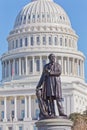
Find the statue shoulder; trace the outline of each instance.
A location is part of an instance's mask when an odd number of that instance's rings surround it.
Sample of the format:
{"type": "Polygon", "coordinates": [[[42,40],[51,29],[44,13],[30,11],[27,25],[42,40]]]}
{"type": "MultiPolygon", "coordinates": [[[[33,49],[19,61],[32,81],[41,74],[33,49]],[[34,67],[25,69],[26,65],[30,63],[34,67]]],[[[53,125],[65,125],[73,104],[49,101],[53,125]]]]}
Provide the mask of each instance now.
{"type": "Polygon", "coordinates": [[[45,64],[44,67],[45,68],[49,66],[49,62],[48,64],[45,64]]]}

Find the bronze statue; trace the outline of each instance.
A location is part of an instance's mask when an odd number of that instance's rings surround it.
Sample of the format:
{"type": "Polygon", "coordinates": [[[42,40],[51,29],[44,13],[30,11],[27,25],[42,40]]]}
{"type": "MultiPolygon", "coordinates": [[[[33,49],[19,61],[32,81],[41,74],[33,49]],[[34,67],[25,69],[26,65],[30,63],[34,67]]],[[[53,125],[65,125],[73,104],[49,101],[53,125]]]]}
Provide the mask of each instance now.
{"type": "Polygon", "coordinates": [[[56,100],[57,106],[59,112],[59,116],[66,116],[63,111],[62,101],[62,97],[61,82],[60,78],[61,72],[61,67],[59,63],[55,62],[55,56],[54,54],[50,54],[49,57],[48,56],[50,62],[44,66],[43,72],[39,82],[36,88],[36,94],[38,99],[40,111],[40,116],[39,114],[40,119],[51,118],[52,118],[56,117],[55,113],[55,109],[54,100],[56,100]]]}

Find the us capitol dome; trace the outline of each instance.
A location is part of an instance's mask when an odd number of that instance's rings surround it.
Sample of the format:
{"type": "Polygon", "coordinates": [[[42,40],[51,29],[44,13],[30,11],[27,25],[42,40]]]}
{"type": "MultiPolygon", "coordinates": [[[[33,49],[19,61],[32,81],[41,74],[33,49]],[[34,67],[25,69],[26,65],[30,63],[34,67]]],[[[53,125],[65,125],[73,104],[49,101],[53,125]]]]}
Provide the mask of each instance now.
{"type": "Polygon", "coordinates": [[[85,57],[83,53],[78,50],[78,46],[77,44],[78,40],[78,36],[75,32],[71,25],[70,19],[62,7],[61,7],[52,0],[32,0],[30,3],[23,7],[17,16],[13,28],[10,32],[7,38],[8,44],[8,51],[3,54],[1,58],[2,66],[2,83],[0,89],[0,103],[1,101],[0,108],[0,126],[1,130],[7,129],[9,130],[13,130],[13,128],[16,130],[35,130],[36,128],[34,124],[38,118],[39,112],[37,100],[35,94],[35,89],[40,77],[43,70],[44,65],[49,62],[48,60],[48,56],[50,53],[54,53],[56,57],[57,62],[61,63],[62,69],[62,73],[61,77],[62,83],[63,94],[64,102],[63,100],[64,110],[67,115],[74,112],[78,112],[82,113],[86,109],[87,103],[87,95],[86,97],[87,89],[87,84],[85,83],[84,72],[84,63],[85,57]],[[14,122],[14,125],[11,123],[14,122]]]}

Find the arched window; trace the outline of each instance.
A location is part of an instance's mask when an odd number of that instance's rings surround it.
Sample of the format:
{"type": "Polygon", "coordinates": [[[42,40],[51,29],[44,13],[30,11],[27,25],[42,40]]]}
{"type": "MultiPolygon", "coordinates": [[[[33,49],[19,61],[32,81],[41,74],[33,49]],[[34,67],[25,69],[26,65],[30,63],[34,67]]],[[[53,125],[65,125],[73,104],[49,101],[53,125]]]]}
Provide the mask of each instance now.
{"type": "Polygon", "coordinates": [[[21,38],[20,41],[20,47],[22,47],[23,42],[21,38]]]}
{"type": "Polygon", "coordinates": [[[67,39],[65,37],[65,48],[67,45],[67,39]]]}
{"type": "Polygon", "coordinates": [[[54,44],[57,45],[57,37],[54,37],[54,44]]]}
{"type": "Polygon", "coordinates": [[[31,40],[30,41],[32,47],[34,44],[34,40],[32,35],[31,37],[31,40]]]}
{"type": "Polygon", "coordinates": [[[18,48],[18,38],[16,41],[16,48],[18,48]]]}
{"type": "Polygon", "coordinates": [[[14,41],[12,41],[12,49],[14,49],[14,41]]]}
{"type": "Polygon", "coordinates": [[[37,45],[40,45],[40,39],[39,35],[36,39],[37,43],[37,45]]]}
{"type": "Polygon", "coordinates": [[[52,38],[53,37],[49,36],[48,41],[49,41],[49,45],[52,45],[52,38]]]}
{"type": "Polygon", "coordinates": [[[62,46],[62,38],[60,38],[60,46],[62,46]]]}
{"type": "Polygon", "coordinates": [[[25,41],[25,46],[28,46],[28,40],[26,36],[25,41]]]}
{"type": "Polygon", "coordinates": [[[43,36],[43,45],[46,45],[46,36],[43,36]]]}

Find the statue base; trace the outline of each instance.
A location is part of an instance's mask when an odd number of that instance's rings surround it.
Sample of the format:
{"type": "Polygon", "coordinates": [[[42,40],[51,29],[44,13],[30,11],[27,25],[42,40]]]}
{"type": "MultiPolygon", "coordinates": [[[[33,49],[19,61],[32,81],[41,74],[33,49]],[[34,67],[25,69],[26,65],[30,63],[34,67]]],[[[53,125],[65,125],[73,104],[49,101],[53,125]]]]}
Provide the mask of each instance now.
{"type": "Polygon", "coordinates": [[[71,130],[72,125],[73,127],[73,122],[68,119],[60,118],[55,118],[57,119],[51,118],[53,119],[48,119],[40,120],[36,122],[36,126],[38,129],[39,130],[71,130]]]}

